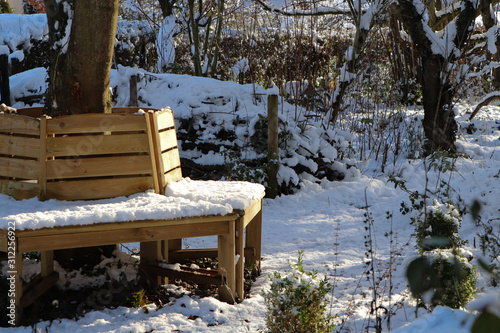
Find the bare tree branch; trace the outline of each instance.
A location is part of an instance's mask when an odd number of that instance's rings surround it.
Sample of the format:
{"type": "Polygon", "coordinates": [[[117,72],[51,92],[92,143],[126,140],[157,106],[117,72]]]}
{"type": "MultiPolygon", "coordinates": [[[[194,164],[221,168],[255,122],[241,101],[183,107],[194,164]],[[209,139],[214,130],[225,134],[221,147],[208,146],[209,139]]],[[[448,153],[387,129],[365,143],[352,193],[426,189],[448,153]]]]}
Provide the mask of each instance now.
{"type": "Polygon", "coordinates": [[[351,11],[348,9],[338,8],[334,8],[322,7],[309,10],[292,9],[291,11],[275,8],[274,6],[270,5],[263,0],[253,0],[258,4],[265,10],[286,16],[312,16],[335,15],[350,15],[351,11]]]}
{"type": "Polygon", "coordinates": [[[487,95],[476,107],[469,118],[469,121],[471,121],[477,114],[481,108],[488,105],[492,102],[496,100],[500,100],[500,92],[494,92],[494,93],[487,95]]]}

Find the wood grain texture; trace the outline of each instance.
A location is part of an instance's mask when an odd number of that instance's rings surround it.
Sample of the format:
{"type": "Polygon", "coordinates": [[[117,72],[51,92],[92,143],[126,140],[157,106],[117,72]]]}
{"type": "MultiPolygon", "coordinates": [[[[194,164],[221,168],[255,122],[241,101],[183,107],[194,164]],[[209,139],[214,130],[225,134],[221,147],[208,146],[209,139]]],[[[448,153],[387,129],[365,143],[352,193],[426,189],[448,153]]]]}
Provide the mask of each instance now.
{"type": "Polygon", "coordinates": [[[39,173],[39,162],[34,160],[30,160],[20,159],[12,157],[13,158],[0,157],[0,176],[9,177],[19,178],[24,179],[31,179],[35,180],[38,179],[39,173]]]}
{"type": "Polygon", "coordinates": [[[75,180],[47,182],[47,198],[56,198],[60,200],[81,200],[100,199],[130,195],[136,193],[143,192],[149,189],[153,189],[153,178],[150,176],[145,176],[141,177],[132,177],[101,179],[75,180]]]}
{"type": "Polygon", "coordinates": [[[0,114],[0,132],[7,133],[14,133],[30,135],[37,136],[39,135],[39,120],[34,118],[24,116],[7,114],[0,114]]]}
{"type": "Polygon", "coordinates": [[[87,133],[100,132],[140,131],[146,131],[146,120],[144,115],[124,114],[78,114],[80,115],[62,116],[53,118],[48,121],[47,128],[48,133],[55,134],[87,133]]]}
{"type": "Polygon", "coordinates": [[[13,155],[21,157],[35,158],[39,158],[39,153],[40,141],[38,138],[24,137],[20,137],[2,134],[0,134],[0,155],[13,155]]]}
{"type": "Polygon", "coordinates": [[[147,134],[128,134],[124,135],[99,135],[77,136],[47,138],[47,157],[76,156],[81,156],[126,153],[147,153],[149,150],[149,146],[147,134]]]}
{"type": "Polygon", "coordinates": [[[47,161],[47,180],[78,178],[101,177],[112,176],[135,175],[142,175],[147,174],[152,175],[151,158],[147,155],[139,155],[135,156],[116,156],[96,157],[57,159],[47,161]]]}

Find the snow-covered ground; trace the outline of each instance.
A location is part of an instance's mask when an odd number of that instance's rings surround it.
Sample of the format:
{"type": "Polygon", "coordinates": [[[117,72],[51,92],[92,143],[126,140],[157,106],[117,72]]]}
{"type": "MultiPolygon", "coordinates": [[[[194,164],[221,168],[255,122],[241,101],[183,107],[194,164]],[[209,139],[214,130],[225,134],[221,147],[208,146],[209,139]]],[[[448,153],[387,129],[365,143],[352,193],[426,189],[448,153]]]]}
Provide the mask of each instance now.
{"type": "MultiPolygon", "coordinates": [[[[373,332],[374,316],[370,311],[374,304],[388,309],[392,316],[383,315],[383,330],[401,333],[440,332],[468,333],[475,314],[471,311],[438,307],[430,314],[420,308],[416,317],[415,304],[406,288],[405,269],[408,262],[417,255],[410,216],[399,213],[402,201],[409,202],[408,194],[387,181],[391,175],[405,181],[409,190],[423,192],[426,182],[431,191],[435,191],[443,179],[452,186],[451,198],[464,208],[476,199],[482,203],[481,220],[491,221],[496,233],[500,233],[500,106],[484,107],[469,127],[467,110],[473,110],[475,105],[460,104],[458,109],[459,133],[457,148],[471,157],[457,160],[454,173],[441,173],[428,167],[430,161],[398,159],[396,165],[382,169],[374,160],[357,162],[358,168],[347,169],[345,161],[336,159],[347,147],[350,134],[330,131],[327,136],[337,141],[338,147],[326,146],[319,125],[309,127],[307,135],[294,134],[295,144],[324,157],[346,176],[342,181],[318,181],[308,174],[296,174],[291,168],[301,161],[314,169],[318,165],[305,159],[298,148],[285,162],[290,167],[282,170],[281,177],[293,183],[300,181],[300,189],[293,195],[264,200],[262,274],[252,286],[251,296],[239,304],[229,305],[211,297],[201,298],[187,294],[175,299],[160,309],[151,304],[143,308],[121,308],[90,312],[78,320],[66,319],[40,323],[34,327],[0,328],[1,332],[153,332],[256,332],[265,330],[265,302],[262,292],[270,287],[269,273],[288,270],[288,263],[296,261],[299,249],[304,251],[304,267],[327,277],[334,287],[332,294],[328,296],[330,313],[336,316],[336,329],[345,332],[373,332]],[[370,235],[374,245],[374,276],[382,282],[375,286],[371,276],[367,275],[365,242],[370,235]],[[372,224],[367,224],[366,213],[371,213],[372,224]]],[[[199,115],[199,126],[210,124],[230,130],[236,116],[248,119],[248,128],[235,130],[238,137],[244,138],[261,115],[265,113],[265,103],[259,100],[267,93],[262,87],[177,75],[157,75],[121,66],[111,77],[117,106],[129,104],[128,83],[131,75],[139,75],[139,94],[141,106],[159,108],[170,105],[179,120],[199,115]]],[[[42,203],[34,199],[17,202],[0,194],[0,226],[14,215],[23,211],[22,221],[29,227],[36,225],[48,227],[50,223],[93,223],[88,206],[54,201],[42,203]],[[80,221],[70,219],[78,211],[80,221]],[[37,209],[47,211],[45,215],[36,214],[37,209]],[[58,212],[66,209],[67,215],[58,212]]],[[[0,52],[22,61],[23,53],[15,48],[27,49],[31,38],[43,39],[47,32],[45,15],[2,15],[0,22],[0,52]]],[[[43,93],[46,86],[46,69],[40,68],[11,77],[12,98],[43,93]]],[[[138,217],[157,213],[168,200],[160,199],[151,193],[144,193],[125,200],[114,198],[104,202],[110,207],[120,207],[122,220],[129,203],[145,207],[144,200],[149,200],[148,211],[128,211],[138,217]]],[[[482,256],[477,232],[485,232],[476,226],[470,215],[465,213],[459,234],[468,242],[464,247],[474,254],[473,265],[482,256]]],[[[133,279],[137,272],[132,268],[136,258],[120,251],[116,259],[128,264],[119,269],[107,259],[101,263],[111,278],[119,278],[121,270],[125,272],[128,279],[133,279]]],[[[101,285],[106,277],[89,278],[75,272],[61,275],[61,287],[69,281],[72,288],[88,284],[101,285]]],[[[180,152],[202,164],[225,163],[222,154],[205,155],[195,150],[180,152]]],[[[478,269],[478,298],[485,294],[500,298],[500,291],[489,286],[487,277],[478,269]]],[[[280,118],[291,126],[297,126],[297,109],[281,103],[280,118]]],[[[187,239],[184,244],[191,248],[216,246],[215,237],[187,239]]],[[[38,270],[37,263],[26,261],[22,271],[28,276],[38,270]]],[[[125,25],[118,29],[125,35],[133,35],[136,28],[125,25]]],[[[207,129],[202,138],[210,141],[214,133],[207,129]]],[[[111,220],[116,218],[116,212],[108,211],[106,216],[111,220]]],[[[189,207],[178,205],[179,210],[185,212],[189,207]]],[[[138,244],[128,244],[127,248],[133,249],[138,244]]]]}
{"type": "MultiPolygon", "coordinates": [[[[468,125],[466,111],[474,105],[459,105],[457,118],[461,126],[457,147],[472,158],[457,159],[454,173],[440,173],[432,168],[426,171],[429,161],[400,159],[398,163],[382,172],[376,161],[367,161],[358,164],[359,169],[351,168],[343,181],[317,181],[309,176],[302,178],[297,194],[264,200],[262,274],[252,286],[251,297],[236,305],[228,305],[211,297],[201,298],[185,295],[160,308],[148,304],[147,309],[123,307],[90,312],[80,319],[38,323],[36,330],[56,332],[255,332],[265,329],[265,304],[262,292],[270,287],[269,273],[288,270],[288,261],[296,262],[299,250],[304,250],[304,268],[317,270],[321,276],[326,276],[335,287],[329,298],[331,315],[338,315],[336,328],[348,332],[372,331],[374,317],[370,310],[376,294],[378,304],[392,312],[390,320],[384,315],[384,331],[393,330],[400,333],[421,332],[468,332],[474,315],[470,312],[439,307],[430,315],[421,309],[416,319],[414,303],[406,289],[405,270],[406,264],[417,255],[410,217],[399,212],[402,201],[409,202],[408,194],[387,181],[392,174],[405,181],[409,190],[423,192],[426,182],[430,190],[435,191],[442,179],[452,186],[451,199],[461,199],[463,208],[478,199],[482,204],[481,219],[496,222],[500,215],[500,107],[493,106],[485,107],[473,121],[475,129],[465,130],[468,125]],[[374,247],[374,278],[381,277],[381,283],[374,287],[371,276],[366,275],[365,255],[367,250],[365,244],[370,231],[374,247]],[[374,223],[366,224],[366,213],[370,213],[374,223]]],[[[152,81],[144,86],[141,93],[145,100],[155,103],[150,107],[161,107],[167,105],[165,81],[174,87],[177,79],[181,89],[168,96],[175,102],[174,111],[183,116],[188,111],[182,101],[196,101],[197,96],[182,80],[196,80],[185,76],[172,76],[164,75],[160,84],[152,81]]],[[[251,100],[252,92],[249,86],[236,89],[236,84],[200,78],[200,86],[207,90],[198,98],[230,94],[247,94],[239,97],[240,101],[251,100]]],[[[460,231],[461,236],[469,242],[465,247],[474,254],[474,265],[481,254],[477,232],[484,231],[476,227],[469,214],[465,214],[460,231]]],[[[34,70],[29,80],[13,81],[13,91],[43,90],[44,70],[34,70]]],[[[194,238],[183,242],[191,248],[215,246],[215,238],[194,238]]],[[[487,285],[488,279],[478,271],[479,293],[500,293],[487,285]]],[[[31,327],[19,328],[1,328],[2,332],[21,332],[32,331],[31,327]]],[[[242,112],[252,112],[258,105],[250,103],[241,108],[242,112]]],[[[82,276],[76,274],[71,285],[87,283],[82,276]]],[[[36,265],[26,261],[25,274],[35,271],[36,265]]],[[[32,201],[26,201],[27,208],[33,209],[32,201]]],[[[7,213],[2,211],[0,217],[5,218],[7,213]]],[[[122,103],[128,102],[122,93],[122,103]]],[[[227,117],[227,113],[220,113],[220,117],[227,117]]],[[[60,203],[62,209],[68,203],[60,203]]],[[[219,113],[211,112],[213,118],[219,113]]]]}

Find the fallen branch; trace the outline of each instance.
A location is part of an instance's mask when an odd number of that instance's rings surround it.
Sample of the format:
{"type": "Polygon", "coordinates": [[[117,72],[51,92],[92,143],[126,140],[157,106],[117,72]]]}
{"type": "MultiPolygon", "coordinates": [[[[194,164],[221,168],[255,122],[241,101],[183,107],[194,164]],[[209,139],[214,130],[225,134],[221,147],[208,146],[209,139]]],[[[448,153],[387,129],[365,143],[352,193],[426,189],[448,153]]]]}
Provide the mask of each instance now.
{"type": "Polygon", "coordinates": [[[500,100],[500,92],[496,91],[487,95],[476,107],[469,118],[469,121],[471,121],[476,115],[483,106],[485,106],[489,105],[492,101],[496,100],[500,100]]]}

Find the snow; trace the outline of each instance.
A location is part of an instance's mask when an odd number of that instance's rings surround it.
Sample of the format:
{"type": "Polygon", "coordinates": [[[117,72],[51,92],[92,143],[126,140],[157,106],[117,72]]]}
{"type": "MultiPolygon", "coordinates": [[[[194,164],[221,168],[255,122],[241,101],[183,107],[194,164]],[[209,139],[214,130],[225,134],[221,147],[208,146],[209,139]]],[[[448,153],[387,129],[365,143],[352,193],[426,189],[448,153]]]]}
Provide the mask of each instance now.
{"type": "Polygon", "coordinates": [[[260,199],[264,191],[264,187],[259,184],[235,181],[194,181],[188,178],[185,178],[179,181],[167,184],[165,194],[170,197],[182,198],[190,200],[194,202],[203,202],[208,201],[213,204],[228,206],[235,210],[243,210],[250,206],[253,200],[260,199]]]}
{"type": "Polygon", "coordinates": [[[31,39],[42,39],[48,35],[47,19],[45,14],[24,15],[20,14],[0,14],[0,45],[7,45],[11,51],[15,51],[19,45],[29,46],[31,42],[31,39]]]}
{"type": "Polygon", "coordinates": [[[238,80],[239,75],[242,74],[246,73],[250,68],[249,66],[249,62],[247,58],[244,58],[240,60],[231,68],[231,70],[233,73],[235,80],[238,80]]]}
{"type": "Polygon", "coordinates": [[[492,27],[486,32],[487,44],[488,50],[492,55],[497,53],[497,48],[495,43],[496,43],[498,36],[498,26],[496,25],[492,27]]]}
{"type": "MultiPolygon", "coordinates": [[[[376,172],[369,176],[375,168],[373,160],[358,174],[339,182],[300,180],[301,189],[293,195],[264,200],[263,215],[263,249],[262,274],[253,285],[250,298],[237,305],[228,305],[211,297],[201,298],[187,294],[175,299],[160,309],[148,304],[147,313],[141,308],[121,308],[93,311],[78,320],[65,319],[39,323],[36,328],[60,332],[142,332],[146,331],[169,332],[177,330],[184,332],[254,332],[265,329],[264,316],[266,309],[261,290],[270,288],[269,274],[275,271],[284,272],[288,267],[288,261],[296,260],[298,250],[304,250],[304,267],[309,270],[316,269],[321,277],[326,275],[335,288],[330,296],[332,313],[340,315],[336,323],[345,331],[362,331],[368,323],[371,291],[363,263],[365,250],[364,214],[369,210],[374,220],[373,229],[376,239],[377,266],[383,271],[390,259],[390,237],[386,235],[393,230],[394,245],[402,254],[393,258],[393,291],[391,304],[387,298],[388,281],[384,279],[379,291],[383,306],[389,307],[396,313],[391,319],[391,329],[399,333],[434,332],[467,333],[474,317],[472,310],[453,310],[439,306],[430,314],[421,309],[416,319],[414,304],[407,292],[405,280],[405,264],[418,254],[414,246],[413,229],[408,218],[399,212],[400,203],[408,200],[408,195],[387,181],[388,174],[396,174],[405,179],[410,190],[422,190],[427,177],[430,184],[436,184],[441,176],[437,171],[426,171],[422,160],[408,160],[383,173],[376,172]],[[393,214],[392,220],[385,217],[387,211],[393,214]]],[[[472,134],[460,133],[459,149],[471,155],[473,159],[459,159],[456,164],[457,171],[452,178],[453,187],[466,203],[479,198],[484,206],[481,215],[484,221],[498,217],[500,154],[499,107],[489,106],[473,121],[477,131],[472,134]]],[[[92,219],[87,213],[92,206],[104,216],[127,219],[127,207],[135,207],[137,215],[145,214],[144,209],[159,205],[158,212],[166,207],[154,193],[148,192],[125,198],[117,198],[92,202],[64,202],[56,201],[40,202],[35,199],[18,202],[1,195],[1,211],[9,214],[22,208],[26,217],[37,218],[32,212],[46,210],[45,214],[64,220],[69,213],[81,221],[92,219]],[[107,208],[121,208],[115,213],[107,208]]],[[[226,197],[220,188],[221,182],[206,182],[206,193],[212,205],[218,206],[245,204],[246,199],[260,195],[259,185],[249,187],[248,198],[235,198],[233,188],[229,187],[226,197]],[[218,193],[212,196],[211,191],[218,193]]],[[[185,179],[167,187],[167,195],[175,195],[178,202],[191,202],[205,199],[197,181],[185,179]]],[[[464,215],[460,235],[469,242],[465,249],[480,257],[480,250],[473,247],[475,235],[478,230],[468,215],[464,215]]],[[[216,240],[209,237],[185,239],[185,245],[191,248],[216,246],[216,240]]],[[[464,105],[459,108],[458,121],[463,123],[468,116],[465,111],[469,106],[464,105]]],[[[489,287],[485,278],[479,278],[485,294],[498,293],[489,287]]],[[[27,261],[25,265],[25,274],[31,274],[39,264],[27,261]]],[[[4,328],[5,332],[24,332],[32,328],[4,328]]],[[[470,309],[478,309],[492,303],[486,299],[470,309]]],[[[76,284],[84,277],[78,276],[69,280],[76,284]]],[[[386,319],[383,332],[388,331],[386,319]]]]}
{"type": "Polygon", "coordinates": [[[24,52],[20,50],[16,50],[18,51],[15,51],[9,55],[9,61],[10,63],[12,59],[15,59],[21,62],[23,61],[25,56],[24,57],[24,52]]]}
{"type": "Polygon", "coordinates": [[[8,229],[9,222],[14,222],[17,230],[48,228],[59,226],[78,225],[85,225],[99,223],[162,219],[174,219],[186,217],[229,214],[238,209],[245,209],[251,204],[253,199],[259,198],[265,190],[261,184],[253,184],[245,182],[235,182],[193,181],[189,179],[184,179],[176,183],[169,184],[166,190],[167,196],[156,194],[150,191],[129,196],[110,199],[90,201],[66,201],[50,200],[42,202],[35,198],[21,201],[17,201],[6,195],[0,193],[0,229],[8,229]]]}
{"type": "MultiPolygon", "coordinates": [[[[427,170],[423,159],[401,161],[381,172],[377,161],[369,160],[356,163],[357,169],[335,161],[333,166],[346,172],[344,181],[318,180],[306,175],[299,175],[289,166],[298,164],[304,156],[297,153],[287,157],[280,166],[279,177],[301,185],[296,194],[264,200],[262,239],[262,274],[253,285],[249,297],[239,304],[229,305],[211,297],[199,298],[188,293],[159,308],[149,304],[144,308],[117,308],[91,311],[77,320],[64,319],[38,323],[35,327],[1,328],[3,333],[34,331],[68,332],[254,332],[265,330],[265,304],[262,292],[270,287],[269,273],[288,270],[288,261],[296,261],[298,250],[304,250],[304,269],[315,269],[321,277],[326,276],[334,286],[329,309],[333,315],[338,314],[337,327],[345,332],[361,332],[375,321],[370,313],[373,292],[380,294],[379,303],[393,312],[390,329],[398,333],[445,332],[468,333],[476,310],[487,307],[493,311],[498,308],[498,292],[488,284],[488,277],[478,273],[478,283],[481,288],[476,302],[466,309],[454,310],[438,306],[431,314],[420,308],[416,317],[415,302],[409,297],[405,279],[405,266],[417,253],[410,217],[400,214],[400,203],[409,201],[407,193],[387,181],[390,175],[405,179],[408,190],[421,192],[427,182],[435,190],[445,175],[435,170],[427,170]],[[370,212],[373,219],[372,231],[376,240],[374,249],[376,274],[392,274],[392,286],[385,277],[375,291],[368,278],[365,262],[366,213],[370,212]],[[401,254],[391,253],[391,247],[401,254]]],[[[186,179],[167,186],[168,197],[148,192],[107,200],[66,202],[53,200],[41,202],[36,199],[17,201],[0,194],[0,227],[5,228],[7,221],[15,220],[17,229],[49,227],[72,224],[86,224],[136,219],[174,217],[205,214],[226,214],[245,205],[262,192],[262,186],[227,182],[202,182],[186,179]]],[[[140,70],[122,67],[112,73],[112,84],[118,91],[118,106],[128,103],[128,80],[131,75],[142,74],[139,93],[143,100],[155,103],[153,107],[172,106],[177,119],[187,119],[194,114],[213,117],[209,120],[221,127],[229,117],[244,116],[251,120],[246,131],[241,131],[242,144],[244,135],[254,131],[260,115],[265,113],[265,103],[258,100],[269,93],[261,87],[179,75],[153,75],[140,70]]],[[[460,125],[457,148],[472,158],[457,160],[454,174],[445,173],[453,188],[452,199],[461,199],[463,210],[476,199],[482,203],[482,221],[498,219],[500,192],[500,106],[485,106],[472,123],[477,130],[471,134],[466,132],[469,104],[460,104],[457,119],[460,125]]],[[[12,95],[23,96],[30,90],[41,92],[46,88],[46,70],[41,68],[11,77],[12,95]]],[[[309,150],[314,149],[332,161],[340,152],[320,140],[315,128],[311,126],[304,137],[293,137],[309,150]]],[[[467,212],[461,224],[460,235],[467,243],[464,248],[475,256],[472,264],[476,265],[482,251],[473,245],[479,241],[476,235],[479,230],[467,212]]],[[[93,278],[70,274],[63,276],[60,287],[69,282],[74,286],[98,283],[103,276],[93,278]]],[[[185,247],[216,247],[216,239],[211,237],[185,239],[185,247]]],[[[24,277],[28,278],[39,269],[40,263],[26,260],[23,264],[24,277]]],[[[344,146],[357,138],[352,133],[327,132],[331,140],[342,136],[344,146]]],[[[0,44],[12,30],[1,18],[0,23],[0,44]]],[[[136,258],[119,251],[119,260],[133,262],[136,258]]],[[[120,271],[116,266],[106,271],[111,277],[118,277],[120,271]]],[[[208,166],[217,156],[201,154],[208,166]]],[[[133,278],[135,272],[130,267],[126,269],[127,278],[133,278]]],[[[280,116],[287,117],[288,106],[283,103],[279,107],[286,109],[280,116]]],[[[388,332],[387,318],[383,316],[383,331],[388,332]]],[[[15,24],[22,16],[9,15],[15,24]]],[[[34,15],[34,27],[41,17],[34,15]]],[[[32,25],[22,23],[23,28],[30,29],[32,25]]],[[[408,118],[413,114],[407,109],[408,118]]]]}
{"type": "Polygon", "coordinates": [[[156,41],[156,46],[157,52],[159,56],[156,68],[158,72],[162,72],[163,68],[174,62],[175,56],[175,51],[173,37],[176,30],[175,17],[171,16],[165,18],[161,27],[158,33],[156,41]]]}
{"type": "Polygon", "coordinates": [[[10,51],[8,47],[4,45],[0,45],[0,55],[9,55],[10,51]]]}

